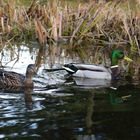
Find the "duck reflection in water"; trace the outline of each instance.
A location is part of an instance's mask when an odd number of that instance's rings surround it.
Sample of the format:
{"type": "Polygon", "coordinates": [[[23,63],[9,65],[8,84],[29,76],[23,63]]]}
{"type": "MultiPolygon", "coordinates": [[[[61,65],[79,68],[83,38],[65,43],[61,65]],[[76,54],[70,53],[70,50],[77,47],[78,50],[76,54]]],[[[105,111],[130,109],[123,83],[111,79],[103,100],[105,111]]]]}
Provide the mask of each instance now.
{"type": "Polygon", "coordinates": [[[72,83],[77,86],[85,88],[97,88],[110,87],[111,85],[110,80],[95,79],[87,78],[73,77],[69,77],[66,81],[66,83],[72,83]]]}
{"type": "Polygon", "coordinates": [[[32,94],[33,89],[28,87],[29,88],[25,88],[24,90],[24,94],[25,104],[27,109],[32,110],[33,108],[32,94]]]}

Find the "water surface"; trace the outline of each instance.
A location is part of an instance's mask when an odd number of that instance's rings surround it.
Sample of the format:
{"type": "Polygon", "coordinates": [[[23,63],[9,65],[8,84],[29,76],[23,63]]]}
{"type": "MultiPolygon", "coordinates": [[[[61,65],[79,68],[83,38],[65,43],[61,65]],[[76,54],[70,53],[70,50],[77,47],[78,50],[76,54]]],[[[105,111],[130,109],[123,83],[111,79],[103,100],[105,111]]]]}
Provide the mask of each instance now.
{"type": "MultiPolygon", "coordinates": [[[[0,139],[33,139],[56,140],[127,140],[134,140],[139,139],[140,135],[140,89],[139,82],[135,81],[132,82],[128,81],[121,81],[113,83],[106,81],[83,79],[78,78],[71,80],[66,80],[64,76],[67,72],[63,71],[47,72],[42,69],[58,67],[62,64],[74,61],[79,62],[84,61],[76,54],[74,52],[70,54],[64,49],[56,48],[48,52],[48,48],[42,52],[44,52],[43,58],[37,76],[34,77],[36,88],[32,91],[30,88],[23,92],[19,92],[1,89],[0,94],[0,139]]],[[[14,52],[10,50],[4,50],[1,54],[1,62],[6,70],[11,70],[25,74],[26,66],[30,63],[35,63],[39,51],[38,48],[29,49],[23,45],[20,49],[15,47],[14,52]]]]}

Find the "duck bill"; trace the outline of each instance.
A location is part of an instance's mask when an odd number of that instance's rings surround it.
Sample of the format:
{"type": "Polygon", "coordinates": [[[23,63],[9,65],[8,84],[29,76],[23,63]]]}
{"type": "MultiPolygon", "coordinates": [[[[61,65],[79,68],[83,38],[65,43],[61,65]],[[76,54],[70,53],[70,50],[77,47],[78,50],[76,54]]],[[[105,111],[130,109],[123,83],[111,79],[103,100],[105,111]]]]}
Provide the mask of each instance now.
{"type": "Polygon", "coordinates": [[[133,60],[126,56],[124,56],[124,60],[129,61],[127,62],[132,62],[133,60]]]}

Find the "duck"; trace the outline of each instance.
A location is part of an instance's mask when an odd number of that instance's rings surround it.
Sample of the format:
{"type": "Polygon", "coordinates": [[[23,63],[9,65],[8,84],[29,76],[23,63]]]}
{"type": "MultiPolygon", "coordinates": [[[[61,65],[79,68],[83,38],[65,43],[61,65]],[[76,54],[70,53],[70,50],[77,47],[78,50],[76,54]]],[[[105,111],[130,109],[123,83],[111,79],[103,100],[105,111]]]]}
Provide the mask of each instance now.
{"type": "Polygon", "coordinates": [[[21,87],[19,88],[26,87],[24,88],[28,87],[33,88],[34,85],[33,82],[32,78],[35,73],[36,73],[35,70],[36,72],[35,68],[35,64],[29,64],[26,69],[26,73],[25,76],[19,73],[18,73],[11,71],[7,71],[0,69],[0,86],[4,89],[10,87],[18,88],[21,87]]]}
{"type": "Polygon", "coordinates": [[[119,62],[119,60],[124,59],[128,61],[132,61],[133,60],[124,55],[124,52],[121,50],[113,50],[111,54],[111,67],[109,68],[101,65],[89,64],[73,63],[65,64],[61,67],[68,72],[69,77],[74,77],[89,78],[100,79],[109,80],[114,79],[118,79],[118,78],[120,74],[120,69],[118,64],[119,62]]]}

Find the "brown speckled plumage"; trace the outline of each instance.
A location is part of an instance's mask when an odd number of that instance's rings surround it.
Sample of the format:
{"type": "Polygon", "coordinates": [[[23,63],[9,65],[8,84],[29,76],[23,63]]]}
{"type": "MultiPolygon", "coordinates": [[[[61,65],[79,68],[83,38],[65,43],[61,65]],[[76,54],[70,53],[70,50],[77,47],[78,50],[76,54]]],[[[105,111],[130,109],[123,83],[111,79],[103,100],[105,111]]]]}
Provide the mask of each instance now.
{"type": "Polygon", "coordinates": [[[33,64],[29,64],[26,71],[26,76],[23,75],[15,72],[0,70],[0,87],[4,88],[9,87],[18,87],[31,86],[29,85],[25,85],[26,81],[30,81],[26,83],[32,84],[30,85],[33,86],[32,77],[35,72],[35,66],[33,64]]]}

